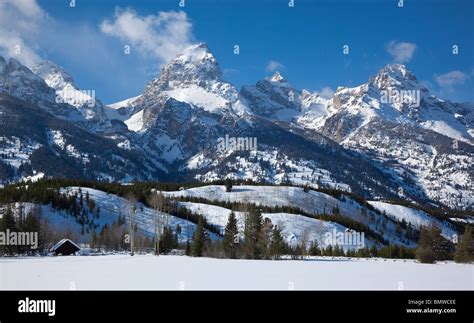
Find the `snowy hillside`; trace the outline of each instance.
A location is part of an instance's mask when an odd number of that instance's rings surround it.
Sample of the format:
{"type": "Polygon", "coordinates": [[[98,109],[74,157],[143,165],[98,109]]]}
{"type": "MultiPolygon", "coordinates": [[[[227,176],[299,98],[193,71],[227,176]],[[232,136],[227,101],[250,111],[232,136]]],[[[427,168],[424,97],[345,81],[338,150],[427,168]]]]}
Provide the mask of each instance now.
{"type": "MultiPolygon", "coordinates": [[[[282,235],[288,244],[294,246],[301,242],[303,237],[305,238],[309,247],[312,241],[317,241],[319,246],[326,247],[329,245],[334,245],[334,241],[326,242],[325,237],[329,234],[334,235],[338,232],[343,234],[348,229],[343,226],[336,223],[314,219],[297,214],[283,213],[262,213],[262,217],[270,219],[273,224],[278,226],[282,231],[282,235]]],[[[224,230],[231,210],[221,207],[202,203],[184,202],[179,202],[179,206],[184,207],[194,213],[203,215],[209,223],[213,224],[224,230]]],[[[243,233],[245,220],[245,212],[234,212],[236,216],[240,236],[243,237],[243,233]]],[[[366,240],[367,246],[369,247],[374,243],[369,239],[366,240]]],[[[352,247],[357,250],[357,245],[352,247]]],[[[348,245],[345,249],[350,248],[348,245]]]]}
{"type": "MultiPolygon", "coordinates": [[[[350,192],[351,188],[348,184],[338,181],[331,172],[326,169],[321,168],[315,161],[301,160],[294,160],[277,150],[268,150],[266,151],[257,150],[249,152],[249,156],[236,156],[232,159],[228,158],[226,165],[226,177],[234,179],[265,181],[277,184],[287,183],[289,182],[294,185],[308,185],[315,188],[325,187],[329,187],[350,192]],[[263,165],[270,165],[270,169],[263,167],[263,165]]],[[[217,162],[205,157],[201,153],[191,158],[186,168],[191,169],[199,169],[217,162]]],[[[215,169],[203,174],[196,175],[195,178],[201,181],[208,182],[220,179],[222,175],[219,169],[215,169]]]]}
{"type": "Polygon", "coordinates": [[[400,205],[396,205],[388,203],[375,201],[369,201],[369,203],[382,212],[384,212],[389,216],[399,221],[403,220],[413,225],[414,227],[419,228],[422,226],[428,226],[434,222],[442,231],[443,236],[450,240],[452,240],[456,232],[450,224],[446,222],[442,222],[434,218],[422,211],[400,205]]]}
{"type": "MultiPolygon", "coordinates": [[[[171,192],[163,192],[163,194],[172,197],[194,197],[207,199],[211,204],[213,200],[222,201],[248,203],[273,207],[276,206],[289,206],[298,208],[310,214],[332,214],[333,210],[337,209],[340,214],[365,225],[392,243],[414,246],[415,242],[406,238],[406,232],[402,230],[404,232],[402,237],[396,231],[400,220],[395,217],[384,217],[381,213],[375,212],[361,205],[357,202],[347,196],[340,199],[334,197],[323,193],[312,190],[308,192],[304,192],[303,188],[284,186],[252,186],[244,185],[234,187],[231,192],[226,192],[225,186],[210,185],[171,192]]],[[[449,229],[446,234],[452,234],[454,230],[449,229]]],[[[217,220],[216,224],[222,223],[222,220],[217,220]]],[[[296,231],[297,236],[300,232],[296,231]]],[[[216,219],[211,218],[212,221],[216,219]]]]}
{"type": "MultiPolygon", "coordinates": [[[[186,242],[191,237],[196,225],[193,223],[170,215],[165,213],[159,212],[158,213],[154,210],[146,207],[139,203],[135,215],[135,222],[144,235],[150,237],[154,237],[154,218],[157,214],[160,221],[165,224],[170,226],[174,230],[178,224],[181,228],[181,232],[178,237],[180,242],[186,242]]],[[[79,189],[81,189],[83,194],[89,193],[90,198],[93,199],[97,206],[100,207],[101,218],[104,214],[106,218],[117,219],[121,215],[129,219],[127,209],[128,202],[124,199],[113,194],[108,194],[101,191],[83,187],[69,187],[61,190],[63,193],[72,194],[79,193],[79,189]]],[[[213,240],[217,238],[215,234],[209,233],[209,234],[213,240]]]]}
{"type": "MultiPolygon", "coordinates": [[[[446,222],[442,223],[435,218],[423,212],[403,206],[373,201],[369,203],[376,208],[371,209],[345,195],[338,198],[312,190],[305,192],[302,188],[285,186],[253,186],[249,185],[235,186],[231,192],[226,192],[225,186],[211,185],[175,191],[161,191],[168,198],[202,198],[198,202],[190,201],[177,201],[178,208],[185,208],[194,215],[203,215],[209,225],[213,226],[223,234],[231,209],[216,205],[217,201],[228,202],[247,203],[269,207],[291,207],[295,212],[290,213],[279,210],[262,212],[263,218],[267,218],[282,230],[282,236],[292,247],[304,240],[309,244],[316,240],[321,247],[338,244],[333,240],[329,242],[328,237],[363,230],[365,246],[370,248],[374,243],[378,246],[388,242],[393,244],[413,247],[417,244],[415,236],[411,236],[405,225],[410,225],[414,229],[419,229],[421,225],[428,225],[433,222],[438,224],[446,238],[452,239],[456,233],[455,227],[446,222]],[[358,224],[364,227],[353,227],[358,224]]],[[[116,195],[85,187],[66,187],[59,191],[75,198],[80,202],[81,191],[83,199],[88,195],[93,202],[94,209],[87,208],[87,203],[83,202],[85,213],[83,218],[82,213],[75,217],[68,212],[54,209],[49,205],[42,206],[42,215],[60,230],[70,230],[76,234],[80,241],[89,242],[93,229],[98,233],[107,223],[108,227],[121,219],[128,223],[130,205],[127,200],[116,195]]],[[[155,215],[160,223],[170,226],[174,230],[178,224],[181,228],[178,241],[184,242],[191,238],[196,225],[190,221],[154,210],[138,203],[135,218],[141,235],[153,238],[154,230],[153,226],[155,215]]],[[[239,233],[242,238],[246,213],[239,211],[235,211],[239,233]]],[[[219,239],[216,234],[208,232],[212,239],[219,239]]],[[[352,248],[350,244],[343,249],[352,248]]]]}

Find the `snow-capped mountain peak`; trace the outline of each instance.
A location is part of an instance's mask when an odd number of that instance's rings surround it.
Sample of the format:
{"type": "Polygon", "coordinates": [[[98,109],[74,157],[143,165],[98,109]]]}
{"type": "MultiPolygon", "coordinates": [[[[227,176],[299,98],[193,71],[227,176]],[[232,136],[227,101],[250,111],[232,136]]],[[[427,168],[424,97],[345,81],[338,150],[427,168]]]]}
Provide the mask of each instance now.
{"type": "Polygon", "coordinates": [[[41,82],[40,78],[36,76],[25,66],[17,60],[13,58],[9,58],[8,63],[5,59],[1,58],[1,59],[0,66],[3,66],[3,68],[0,68],[0,72],[6,75],[8,74],[10,78],[14,78],[19,81],[28,79],[33,82],[37,81],[41,82]]]}
{"type": "Polygon", "coordinates": [[[416,79],[415,75],[403,64],[394,63],[390,64],[386,64],[380,71],[380,73],[389,74],[393,76],[393,77],[397,77],[408,78],[416,80],[416,79]]]}
{"type": "Polygon", "coordinates": [[[285,83],[287,82],[285,78],[277,71],[271,78],[268,79],[273,82],[285,83]]]}
{"type": "Polygon", "coordinates": [[[218,82],[222,80],[222,73],[217,61],[211,52],[207,44],[203,43],[199,43],[188,47],[162,69],[161,74],[157,82],[161,90],[166,90],[177,87],[191,85],[199,86],[205,88],[209,87],[211,82],[218,82]]]}
{"type": "Polygon", "coordinates": [[[44,79],[47,84],[51,87],[55,89],[62,89],[68,84],[74,85],[74,81],[71,75],[66,72],[63,68],[50,61],[43,61],[30,68],[34,73],[44,79]]]}
{"type": "Polygon", "coordinates": [[[198,43],[189,46],[178,55],[173,61],[177,62],[178,61],[185,63],[193,62],[196,63],[196,62],[201,63],[207,61],[216,66],[217,62],[206,43],[198,43]]]}
{"type": "Polygon", "coordinates": [[[424,88],[418,81],[416,77],[405,65],[401,64],[387,64],[373,77],[369,78],[369,85],[381,90],[389,88],[398,88],[406,90],[413,89],[420,89],[424,88]]]}
{"type": "Polygon", "coordinates": [[[174,99],[177,101],[190,104],[194,107],[205,110],[209,112],[219,114],[231,112],[241,116],[246,113],[246,108],[242,102],[240,102],[238,93],[233,85],[223,80],[221,70],[217,61],[211,52],[207,44],[203,43],[198,43],[188,47],[167,64],[163,68],[159,77],[151,81],[146,87],[143,93],[133,104],[133,113],[137,113],[144,108],[148,108],[156,106],[160,102],[159,98],[165,95],[174,99]]]}
{"type": "Polygon", "coordinates": [[[48,86],[54,89],[56,93],[56,102],[66,103],[78,109],[85,119],[90,120],[101,121],[105,120],[106,117],[104,113],[102,104],[96,99],[95,90],[81,90],[77,88],[73,78],[65,69],[50,61],[42,61],[31,68],[31,71],[44,80],[48,86]]]}
{"type": "Polygon", "coordinates": [[[54,92],[44,81],[44,80],[33,73],[29,69],[14,58],[9,59],[8,63],[4,58],[0,57],[0,93],[3,92],[15,97],[26,100],[37,102],[42,106],[51,105],[54,101],[54,92]]]}

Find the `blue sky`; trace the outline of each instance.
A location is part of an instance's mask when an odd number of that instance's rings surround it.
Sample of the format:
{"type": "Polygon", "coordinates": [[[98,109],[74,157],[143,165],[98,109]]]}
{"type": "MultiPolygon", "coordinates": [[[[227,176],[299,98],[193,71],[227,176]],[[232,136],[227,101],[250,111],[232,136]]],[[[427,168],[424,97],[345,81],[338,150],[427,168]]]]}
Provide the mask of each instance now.
{"type": "MultiPolygon", "coordinates": [[[[404,63],[440,97],[457,101],[474,101],[474,0],[405,0],[402,8],[398,6],[400,0],[323,0],[319,1],[295,0],[293,8],[288,6],[289,0],[246,1],[186,0],[185,7],[179,7],[179,0],[76,0],[76,6],[71,8],[68,0],[2,0],[7,1],[24,1],[32,8],[37,5],[43,18],[34,17],[36,32],[24,28],[12,35],[22,39],[34,59],[45,58],[56,62],[72,74],[81,89],[96,89],[96,95],[107,104],[140,94],[149,80],[158,75],[161,66],[173,55],[173,51],[196,41],[207,42],[224,72],[225,78],[239,88],[244,84],[253,84],[278,69],[286,79],[296,87],[329,93],[338,86],[355,86],[365,82],[384,65],[395,61],[404,63]],[[131,55],[124,55],[123,48],[131,43],[131,55]],[[349,55],[343,55],[343,45],[349,45],[349,55]],[[459,53],[453,56],[452,45],[458,45],[459,53]],[[234,54],[234,45],[239,45],[241,54],[234,54]],[[175,31],[178,37],[169,37],[169,30],[175,31]],[[138,24],[144,28],[136,31],[138,24]],[[168,16],[160,13],[174,13],[168,16]]],[[[12,16],[19,15],[23,9],[13,8],[12,16]]],[[[0,22],[0,35],[7,30],[0,22]]]]}

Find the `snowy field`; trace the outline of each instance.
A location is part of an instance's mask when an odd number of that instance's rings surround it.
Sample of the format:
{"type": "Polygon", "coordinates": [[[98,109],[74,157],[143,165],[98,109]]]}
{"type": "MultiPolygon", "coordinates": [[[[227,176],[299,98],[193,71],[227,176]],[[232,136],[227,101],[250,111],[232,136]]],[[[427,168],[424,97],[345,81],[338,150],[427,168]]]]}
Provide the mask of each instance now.
{"type": "Polygon", "coordinates": [[[0,259],[0,290],[90,290],[94,289],[107,290],[260,290],[421,290],[474,290],[474,265],[458,264],[450,262],[431,265],[416,263],[412,260],[396,260],[335,259],[322,257],[303,261],[290,261],[227,260],[178,256],[166,256],[138,255],[133,257],[126,255],[111,255],[109,256],[85,256],[0,259]]]}

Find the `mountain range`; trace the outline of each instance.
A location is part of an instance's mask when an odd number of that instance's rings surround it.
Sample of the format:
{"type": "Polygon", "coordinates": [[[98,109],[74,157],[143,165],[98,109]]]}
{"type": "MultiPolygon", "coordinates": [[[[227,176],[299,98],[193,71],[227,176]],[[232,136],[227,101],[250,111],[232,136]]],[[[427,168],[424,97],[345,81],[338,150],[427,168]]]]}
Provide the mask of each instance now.
{"type": "Polygon", "coordinates": [[[163,67],[159,76],[149,82],[139,96],[106,106],[95,96],[95,92],[78,89],[72,76],[53,62],[45,61],[29,69],[13,58],[7,61],[0,56],[0,183],[4,184],[44,176],[55,176],[127,182],[135,180],[186,181],[212,181],[227,178],[252,180],[256,182],[278,184],[283,183],[349,191],[368,199],[377,200],[402,199],[416,203],[462,210],[473,209],[474,104],[445,101],[432,94],[405,65],[387,64],[364,84],[351,88],[339,87],[330,99],[311,91],[296,89],[279,73],[237,90],[235,86],[224,80],[219,64],[206,44],[200,43],[189,47],[163,67]],[[254,139],[256,147],[245,147],[254,139]],[[229,146],[232,141],[243,145],[229,146]],[[226,142],[224,149],[217,145],[226,142]]]}

